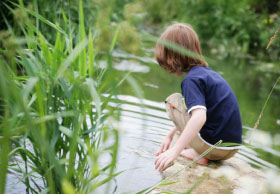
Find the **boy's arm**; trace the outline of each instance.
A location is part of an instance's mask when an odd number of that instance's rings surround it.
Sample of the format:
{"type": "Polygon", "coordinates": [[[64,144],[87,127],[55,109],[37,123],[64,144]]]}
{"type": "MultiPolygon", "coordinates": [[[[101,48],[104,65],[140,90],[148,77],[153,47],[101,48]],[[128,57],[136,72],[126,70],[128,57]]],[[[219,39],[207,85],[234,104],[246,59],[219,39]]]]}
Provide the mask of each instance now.
{"type": "Polygon", "coordinates": [[[175,125],[168,135],[169,137],[173,138],[173,137],[177,130],[177,127],[175,125]]]}
{"type": "Polygon", "coordinates": [[[173,137],[177,130],[177,128],[175,125],[173,128],[165,138],[162,143],[160,149],[154,154],[157,156],[169,149],[169,147],[173,138],[173,137]]]}
{"type": "Polygon", "coordinates": [[[206,110],[199,108],[191,111],[191,117],[180,136],[175,145],[170,149],[158,156],[155,161],[155,168],[160,171],[166,168],[170,162],[174,161],[179,155],[183,149],[187,147],[192,140],[198,133],[206,121],[206,110]]]}

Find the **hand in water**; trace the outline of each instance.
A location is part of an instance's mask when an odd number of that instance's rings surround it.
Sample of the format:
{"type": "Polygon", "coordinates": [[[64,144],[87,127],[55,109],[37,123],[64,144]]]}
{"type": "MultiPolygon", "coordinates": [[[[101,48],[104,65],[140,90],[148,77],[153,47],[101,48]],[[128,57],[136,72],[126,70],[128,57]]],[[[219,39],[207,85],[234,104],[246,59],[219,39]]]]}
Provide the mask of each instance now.
{"type": "Polygon", "coordinates": [[[178,152],[173,146],[172,148],[163,153],[162,153],[156,158],[155,163],[155,168],[160,171],[164,170],[168,165],[169,164],[172,162],[179,156],[180,152],[178,152]]]}

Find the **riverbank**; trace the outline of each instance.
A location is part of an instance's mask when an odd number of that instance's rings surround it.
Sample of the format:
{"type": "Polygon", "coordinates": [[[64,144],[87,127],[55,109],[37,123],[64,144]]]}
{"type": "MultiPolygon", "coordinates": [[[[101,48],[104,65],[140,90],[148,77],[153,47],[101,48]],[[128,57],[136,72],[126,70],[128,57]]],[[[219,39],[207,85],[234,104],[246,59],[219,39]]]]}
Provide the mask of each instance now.
{"type": "Polygon", "coordinates": [[[173,183],[157,187],[152,193],[153,194],[167,192],[174,193],[178,192],[182,193],[186,193],[188,191],[192,191],[193,194],[198,193],[196,194],[211,193],[211,194],[230,193],[238,194],[245,193],[267,193],[268,189],[266,185],[266,179],[264,173],[260,170],[252,167],[247,163],[236,157],[234,157],[225,161],[217,162],[211,162],[206,166],[195,164],[188,168],[184,169],[191,161],[183,158],[179,158],[174,164],[162,172],[162,176],[166,179],[163,183],[173,183]],[[174,177],[172,176],[179,171],[181,171],[174,177]]]}

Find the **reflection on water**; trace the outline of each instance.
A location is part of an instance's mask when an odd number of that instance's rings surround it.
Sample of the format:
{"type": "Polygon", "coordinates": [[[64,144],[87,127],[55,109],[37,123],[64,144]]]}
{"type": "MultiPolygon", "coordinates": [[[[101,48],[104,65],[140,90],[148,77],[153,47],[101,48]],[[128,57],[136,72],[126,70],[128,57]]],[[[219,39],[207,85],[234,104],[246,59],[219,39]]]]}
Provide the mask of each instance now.
{"type": "MultiPolygon", "coordinates": [[[[122,60],[114,65],[114,69],[121,71],[123,71],[138,72],[146,73],[150,71],[150,68],[148,66],[140,64],[141,63],[134,62],[127,60],[122,60]],[[134,65],[131,65],[132,64],[134,65]]],[[[98,63],[98,67],[103,69],[107,67],[107,62],[103,61],[102,61],[98,63]]]]}

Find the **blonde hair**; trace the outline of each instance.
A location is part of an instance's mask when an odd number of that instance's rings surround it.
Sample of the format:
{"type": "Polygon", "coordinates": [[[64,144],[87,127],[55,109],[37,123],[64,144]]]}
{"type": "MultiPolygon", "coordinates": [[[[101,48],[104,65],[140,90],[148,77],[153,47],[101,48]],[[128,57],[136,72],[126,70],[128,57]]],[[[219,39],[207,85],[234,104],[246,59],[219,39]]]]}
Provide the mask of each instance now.
{"type": "Polygon", "coordinates": [[[198,37],[196,33],[190,25],[182,23],[174,23],[166,28],[160,37],[156,45],[155,52],[155,58],[161,67],[162,67],[170,73],[183,72],[188,72],[192,66],[196,66],[195,65],[207,67],[208,66],[207,62],[203,59],[202,54],[200,47],[200,43],[198,37]],[[177,52],[164,46],[158,42],[161,40],[166,40],[170,42],[174,43],[197,54],[201,56],[199,59],[196,59],[177,52]]]}

